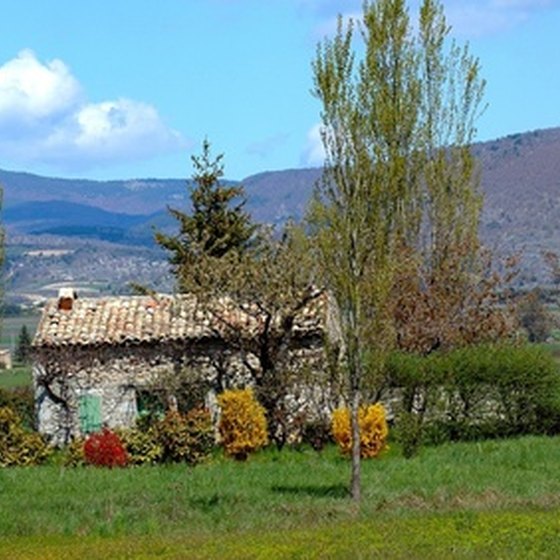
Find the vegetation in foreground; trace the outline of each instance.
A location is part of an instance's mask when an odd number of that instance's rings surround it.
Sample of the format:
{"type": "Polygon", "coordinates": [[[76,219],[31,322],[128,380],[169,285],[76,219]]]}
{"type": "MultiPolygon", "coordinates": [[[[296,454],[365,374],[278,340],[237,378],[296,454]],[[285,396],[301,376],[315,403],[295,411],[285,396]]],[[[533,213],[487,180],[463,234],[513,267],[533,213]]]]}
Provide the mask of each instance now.
{"type": "Polygon", "coordinates": [[[48,537],[0,539],[0,557],[13,559],[36,558],[59,560],[62,554],[65,559],[150,558],[214,558],[227,559],[250,558],[254,559],[285,558],[369,558],[377,555],[387,558],[557,558],[560,550],[560,520],[557,511],[532,511],[528,512],[483,512],[417,515],[392,519],[372,519],[330,527],[303,528],[282,532],[273,531],[220,535],[199,534],[195,536],[170,535],[153,535],[131,538],[126,536],[104,537],[48,537]]]}
{"type": "Polygon", "coordinates": [[[425,448],[419,456],[410,460],[403,459],[395,445],[378,459],[364,462],[364,500],[359,510],[347,498],[346,476],[348,461],[332,446],[320,454],[307,448],[299,450],[266,450],[241,463],[215,455],[211,462],[192,468],[184,463],[110,470],[91,467],[69,469],[55,464],[31,468],[0,469],[0,536],[92,535],[96,536],[158,534],[199,535],[236,531],[286,530],[402,516],[427,512],[436,513],[537,508],[560,509],[560,480],[557,475],[560,453],[559,438],[527,437],[512,440],[448,444],[434,448],[425,448]]]}

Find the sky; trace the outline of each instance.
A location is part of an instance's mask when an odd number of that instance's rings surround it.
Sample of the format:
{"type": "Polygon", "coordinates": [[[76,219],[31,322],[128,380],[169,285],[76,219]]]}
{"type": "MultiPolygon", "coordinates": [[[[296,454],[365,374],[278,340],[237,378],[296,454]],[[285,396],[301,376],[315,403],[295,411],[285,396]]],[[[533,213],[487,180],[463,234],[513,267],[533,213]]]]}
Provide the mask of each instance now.
{"type": "MultiPolygon", "coordinates": [[[[359,16],[363,0],[98,0],[89,3],[72,0],[20,0],[4,3],[0,20],[0,168],[52,176],[99,179],[186,178],[192,174],[191,155],[198,154],[205,137],[211,142],[214,153],[223,153],[226,177],[237,180],[266,171],[321,165],[321,148],[317,132],[320,119],[320,103],[311,95],[312,81],[311,65],[318,41],[333,33],[337,14],[359,16]]],[[[560,0],[444,0],[453,36],[461,43],[468,42],[472,53],[479,57],[487,84],[485,100],[489,107],[478,122],[478,140],[489,140],[518,132],[560,126],[560,0]]],[[[414,13],[418,0],[408,2],[414,13]]]]}

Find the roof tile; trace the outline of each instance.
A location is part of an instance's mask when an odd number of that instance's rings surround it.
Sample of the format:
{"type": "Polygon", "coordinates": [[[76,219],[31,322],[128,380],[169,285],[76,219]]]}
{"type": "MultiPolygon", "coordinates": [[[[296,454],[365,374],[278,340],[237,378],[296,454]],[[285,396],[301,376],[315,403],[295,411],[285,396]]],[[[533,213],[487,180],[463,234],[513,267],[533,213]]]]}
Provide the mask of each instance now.
{"type": "MultiPolygon", "coordinates": [[[[215,313],[211,313],[199,304],[194,296],[188,295],[175,296],[164,294],[153,296],[137,296],[94,298],[78,298],[73,301],[71,310],[59,309],[58,299],[49,300],[45,306],[33,343],[34,347],[83,346],[105,344],[121,344],[127,342],[139,343],[144,342],[182,340],[195,340],[214,336],[220,328],[220,322],[215,313]]],[[[299,335],[322,328],[319,310],[323,303],[322,298],[318,298],[319,306],[315,305],[309,306],[300,313],[294,329],[299,335]]],[[[228,315],[246,326],[248,331],[258,327],[259,321],[253,316],[232,305],[231,301],[221,299],[219,303],[222,310],[227,310],[228,315]]]]}

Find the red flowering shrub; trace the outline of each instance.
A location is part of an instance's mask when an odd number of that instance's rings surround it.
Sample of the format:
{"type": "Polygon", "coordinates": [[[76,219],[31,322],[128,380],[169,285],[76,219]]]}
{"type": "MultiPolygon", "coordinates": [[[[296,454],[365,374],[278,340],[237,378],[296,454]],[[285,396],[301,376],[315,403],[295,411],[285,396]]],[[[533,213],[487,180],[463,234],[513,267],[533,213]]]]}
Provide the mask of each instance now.
{"type": "Polygon", "coordinates": [[[89,436],[84,443],[84,454],[86,463],[98,466],[111,467],[125,467],[128,461],[128,455],[125,448],[118,435],[106,428],[104,428],[101,432],[95,433],[89,436]]]}

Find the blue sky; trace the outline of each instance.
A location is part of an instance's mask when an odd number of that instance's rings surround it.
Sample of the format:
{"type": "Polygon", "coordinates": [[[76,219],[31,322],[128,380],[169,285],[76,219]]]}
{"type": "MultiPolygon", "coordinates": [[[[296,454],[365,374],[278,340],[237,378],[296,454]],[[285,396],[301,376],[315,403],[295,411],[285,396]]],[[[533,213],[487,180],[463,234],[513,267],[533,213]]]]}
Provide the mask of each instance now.
{"type": "MultiPolygon", "coordinates": [[[[208,136],[216,152],[225,152],[226,176],[236,180],[263,171],[319,165],[320,151],[314,131],[319,120],[319,106],[310,93],[312,82],[310,65],[319,39],[332,31],[337,13],[359,15],[363,0],[98,0],[89,3],[72,0],[20,0],[4,4],[0,21],[0,168],[66,177],[83,177],[101,179],[160,177],[183,178],[191,175],[190,155],[199,151],[202,140],[208,136]]],[[[489,107],[478,124],[481,141],[514,133],[560,125],[560,0],[445,0],[446,11],[458,40],[470,42],[472,52],[481,59],[489,107]]],[[[416,0],[409,3],[414,11],[416,0]]]]}

